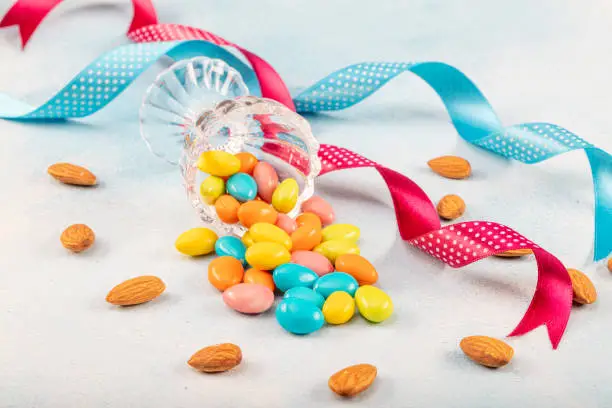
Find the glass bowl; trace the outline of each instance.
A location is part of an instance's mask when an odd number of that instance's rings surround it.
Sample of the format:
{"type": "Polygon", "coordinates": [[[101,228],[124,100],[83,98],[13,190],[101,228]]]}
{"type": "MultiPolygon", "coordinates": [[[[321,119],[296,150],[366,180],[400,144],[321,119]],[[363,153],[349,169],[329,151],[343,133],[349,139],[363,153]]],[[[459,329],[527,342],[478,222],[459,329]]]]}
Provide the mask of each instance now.
{"type": "Polygon", "coordinates": [[[249,152],[262,161],[269,162],[276,170],[280,180],[291,177],[297,181],[300,188],[297,204],[287,215],[293,218],[297,215],[303,202],[314,194],[314,180],[322,168],[318,155],[319,145],[305,119],[285,106],[273,100],[248,95],[248,89],[238,72],[222,61],[203,57],[198,57],[190,60],[179,61],[161,73],[147,91],[141,109],[141,134],[148,146],[155,155],[171,163],[178,163],[189,200],[203,221],[222,235],[233,234],[241,237],[247,229],[238,224],[226,224],[218,218],[214,205],[207,204],[199,194],[199,183],[207,176],[198,169],[197,160],[202,153],[209,150],[222,150],[230,153],[249,152]]]}

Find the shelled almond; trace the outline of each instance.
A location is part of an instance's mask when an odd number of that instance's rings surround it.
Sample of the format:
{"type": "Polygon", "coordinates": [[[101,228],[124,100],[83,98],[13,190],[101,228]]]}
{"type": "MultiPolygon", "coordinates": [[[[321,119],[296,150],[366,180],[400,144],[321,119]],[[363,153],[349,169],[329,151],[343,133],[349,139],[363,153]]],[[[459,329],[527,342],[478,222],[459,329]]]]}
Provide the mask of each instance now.
{"type": "Polygon", "coordinates": [[[530,255],[534,252],[530,249],[525,249],[527,248],[523,249],[519,249],[507,250],[507,251],[495,254],[495,256],[500,257],[511,258],[520,257],[530,255]]]}
{"type": "Polygon", "coordinates": [[[73,252],[78,253],[83,251],[91,247],[95,240],[95,234],[91,228],[84,224],[75,224],[66,228],[62,233],[60,237],[60,241],[65,248],[73,252]]]}
{"type": "Polygon", "coordinates": [[[465,354],[473,361],[481,365],[492,368],[499,368],[509,363],[514,354],[513,348],[504,342],[495,338],[484,336],[470,336],[461,340],[460,347],[465,354]]]}
{"type": "Polygon", "coordinates": [[[123,282],[112,289],[106,297],[106,301],[114,305],[123,306],[131,306],[140,304],[151,301],[159,296],[164,292],[166,287],[163,281],[159,278],[155,276],[139,276],[123,282]]]}
{"type": "Polygon", "coordinates": [[[84,167],[68,163],[56,163],[48,167],[48,174],[57,180],[65,184],[84,186],[94,186],[97,182],[97,178],[93,173],[84,167]]]}
{"type": "Polygon", "coordinates": [[[465,179],[471,175],[471,165],[466,159],[456,156],[449,156],[442,156],[431,160],[427,163],[434,172],[444,177],[452,179],[465,179]]]}
{"type": "Polygon", "coordinates": [[[370,364],[359,364],[347,367],[337,372],[330,377],[328,384],[331,390],[337,394],[346,397],[352,397],[364,391],[372,385],[377,375],[377,371],[376,367],[370,364]]]}
{"type": "Polygon", "coordinates": [[[242,353],[240,347],[231,343],[225,343],[206,347],[198,351],[189,359],[188,364],[195,369],[202,372],[210,373],[214,373],[227,371],[235,367],[241,363],[242,359],[242,353]]]}
{"type": "Polygon", "coordinates": [[[466,207],[465,203],[463,199],[457,195],[445,195],[439,202],[437,206],[437,211],[440,217],[446,220],[453,220],[458,218],[462,216],[465,211],[466,207]]]}
{"type": "Polygon", "coordinates": [[[573,302],[580,304],[590,304],[595,302],[597,298],[597,293],[595,288],[593,284],[589,278],[582,272],[572,268],[568,268],[567,270],[570,276],[572,284],[573,294],[573,302]]]}

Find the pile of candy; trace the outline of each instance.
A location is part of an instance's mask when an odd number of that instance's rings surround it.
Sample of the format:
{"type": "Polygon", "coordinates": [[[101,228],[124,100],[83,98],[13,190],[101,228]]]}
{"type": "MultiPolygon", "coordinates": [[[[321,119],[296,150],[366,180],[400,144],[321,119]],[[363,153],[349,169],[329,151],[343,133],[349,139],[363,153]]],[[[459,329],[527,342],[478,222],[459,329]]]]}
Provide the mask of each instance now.
{"type": "Polygon", "coordinates": [[[299,214],[294,220],[287,215],[298,204],[299,186],[295,179],[287,178],[279,182],[279,177],[273,166],[245,152],[234,155],[221,151],[206,151],[198,159],[198,168],[209,175],[201,183],[200,193],[205,202],[214,206],[219,219],[226,223],[239,223],[248,229],[241,239],[235,236],[218,237],[210,228],[194,228],[181,234],[174,245],[180,252],[192,256],[204,255],[214,252],[219,256],[209,263],[208,278],[211,284],[223,293],[223,299],[228,306],[241,313],[255,314],[264,312],[273,306],[275,290],[284,294],[276,310],[277,321],[287,331],[297,334],[308,334],[320,329],[325,322],[336,325],[346,323],[353,317],[356,308],[363,317],[372,322],[383,322],[393,313],[393,305],[389,296],[379,288],[372,286],[378,279],[377,271],[371,263],[361,256],[357,242],[360,236],[359,228],[350,224],[332,224],[335,216],[331,205],[320,197],[314,196],[302,203],[299,214]]]}

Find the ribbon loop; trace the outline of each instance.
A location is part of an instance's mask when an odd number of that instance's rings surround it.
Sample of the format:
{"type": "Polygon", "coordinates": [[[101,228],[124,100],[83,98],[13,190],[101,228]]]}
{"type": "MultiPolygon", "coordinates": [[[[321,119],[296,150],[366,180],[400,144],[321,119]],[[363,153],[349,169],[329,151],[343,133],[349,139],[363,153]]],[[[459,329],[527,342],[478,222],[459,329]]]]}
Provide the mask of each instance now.
{"type": "MultiPolygon", "coordinates": [[[[17,25],[19,29],[23,49],[43,19],[57,6],[64,0],[18,0],[9,10],[0,22],[0,27],[5,27],[17,25]]],[[[146,25],[157,24],[157,19],[156,12],[151,0],[132,0],[134,12],[134,15],[128,31],[132,31],[146,25]]]]}
{"type": "Polygon", "coordinates": [[[458,223],[441,227],[438,215],[433,205],[423,190],[409,178],[368,159],[347,149],[329,145],[322,145],[319,153],[322,163],[322,174],[338,170],[363,167],[373,167],[380,173],[387,185],[393,201],[400,234],[402,238],[423,251],[454,268],[459,268],[498,253],[514,249],[532,248],[538,264],[538,281],[534,295],[530,305],[521,321],[509,336],[524,334],[540,326],[545,324],[553,348],[557,348],[564,332],[570,315],[572,300],[572,284],[566,269],[558,259],[522,235],[507,226],[487,221],[472,221],[458,223]]]}

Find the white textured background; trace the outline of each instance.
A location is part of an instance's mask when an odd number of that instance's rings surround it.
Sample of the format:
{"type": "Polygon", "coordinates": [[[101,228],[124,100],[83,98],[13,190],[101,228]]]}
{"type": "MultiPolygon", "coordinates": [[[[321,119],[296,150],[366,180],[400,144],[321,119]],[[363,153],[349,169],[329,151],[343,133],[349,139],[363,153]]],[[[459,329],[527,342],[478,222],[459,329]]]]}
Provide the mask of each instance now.
{"type": "MultiPolygon", "coordinates": [[[[478,334],[504,337],[520,319],[535,288],[535,261],[489,259],[458,271],[441,266],[399,240],[386,186],[374,170],[344,171],[321,178],[317,189],[335,205],[340,221],[357,223],[362,229],[362,253],[378,266],[381,286],[395,299],[395,317],[376,327],[356,318],[347,326],[326,328],[308,337],[292,337],[278,326],[272,313],[257,317],[240,316],[225,307],[219,294],[206,282],[207,259],[184,259],[172,247],[177,234],[199,223],[184,196],[177,171],[151,157],[138,135],[137,110],[142,93],[159,67],[155,67],[103,111],[78,123],[48,125],[0,121],[0,407],[330,407],[349,406],[326,389],[328,376],[351,363],[370,362],[380,369],[375,386],[355,402],[361,407],[609,407],[612,403],[610,360],[612,356],[612,277],[603,265],[592,264],[593,196],[587,161],[580,151],[535,165],[506,162],[470,147],[458,138],[435,94],[415,77],[405,75],[356,108],[311,119],[320,141],[347,146],[410,176],[436,201],[444,194],[457,193],[466,199],[466,219],[486,219],[508,224],[557,255],[566,265],[584,270],[596,284],[600,297],[596,305],[575,309],[560,348],[552,352],[543,327],[524,337],[507,340],[517,351],[511,365],[495,372],[472,364],[457,350],[463,336],[478,334]],[[104,303],[106,292],[122,280],[142,274],[158,274],[167,284],[168,290],[158,301],[123,311],[104,303]],[[201,347],[228,340],[242,346],[245,361],[236,371],[216,376],[199,375],[185,364],[190,355],[201,347]],[[46,166],[60,160],[86,165],[99,176],[100,187],[86,190],[60,185],[46,175],[46,166]],[[471,160],[475,173],[469,181],[451,181],[434,176],[425,165],[428,158],[455,152],[471,160]],[[59,245],[58,236],[68,224],[87,222],[97,233],[97,244],[87,253],[72,256],[59,245]]],[[[610,105],[612,57],[610,50],[612,7],[608,0],[418,1],[273,1],[155,0],[161,20],[206,28],[267,58],[293,89],[307,86],[337,68],[358,61],[442,60],[459,67],[478,84],[506,124],[544,120],[563,126],[612,152],[610,105]]],[[[125,40],[124,34],[131,18],[131,5],[123,0],[89,1],[66,1],[43,22],[25,52],[20,51],[16,28],[0,30],[0,91],[41,103],[95,57],[125,40]]],[[[1,0],[0,13],[7,11],[11,2],[1,0]]]]}

